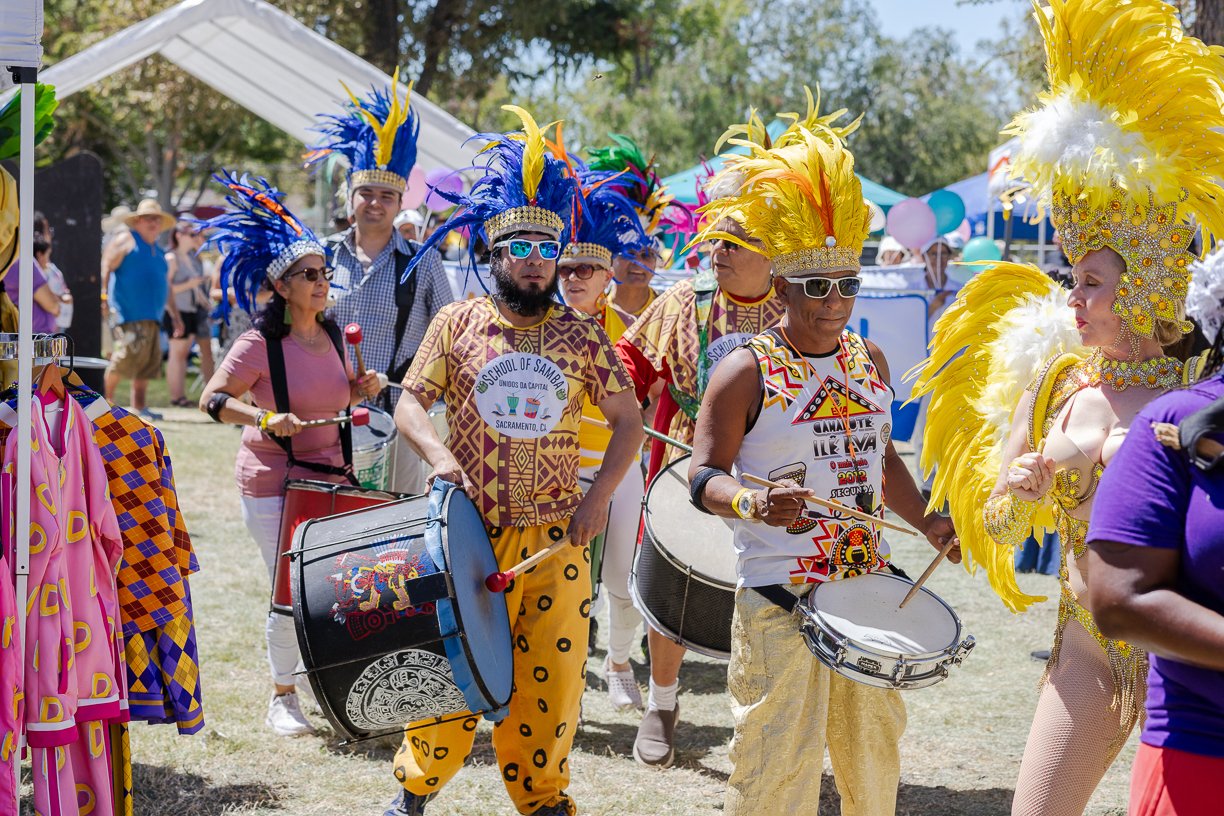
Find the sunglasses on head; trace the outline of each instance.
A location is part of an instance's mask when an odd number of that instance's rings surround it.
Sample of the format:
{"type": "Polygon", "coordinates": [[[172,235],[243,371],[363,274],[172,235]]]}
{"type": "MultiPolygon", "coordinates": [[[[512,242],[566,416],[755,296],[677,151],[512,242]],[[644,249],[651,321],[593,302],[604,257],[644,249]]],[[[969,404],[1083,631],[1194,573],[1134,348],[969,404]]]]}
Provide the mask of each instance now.
{"type": "Polygon", "coordinates": [[[510,257],[517,259],[527,259],[532,253],[533,249],[538,251],[541,258],[545,260],[554,260],[559,257],[561,249],[560,241],[548,240],[535,241],[519,238],[499,242],[493,245],[493,249],[508,248],[510,257]]]}
{"type": "Polygon", "coordinates": [[[857,276],[834,278],[814,276],[801,278],[786,277],[783,279],[790,283],[801,285],[806,296],[815,299],[825,299],[830,293],[835,284],[837,288],[841,298],[853,298],[859,293],[862,283],[861,278],[857,276]]]}
{"type": "Polygon", "coordinates": [[[307,267],[294,272],[285,277],[290,278],[300,276],[310,283],[318,282],[320,278],[327,281],[332,280],[334,273],[333,269],[326,267],[307,267]]]}
{"type": "Polygon", "coordinates": [[[571,276],[581,280],[587,280],[591,279],[597,268],[590,264],[575,264],[562,267],[558,269],[558,277],[562,280],[568,280],[571,276]]]}

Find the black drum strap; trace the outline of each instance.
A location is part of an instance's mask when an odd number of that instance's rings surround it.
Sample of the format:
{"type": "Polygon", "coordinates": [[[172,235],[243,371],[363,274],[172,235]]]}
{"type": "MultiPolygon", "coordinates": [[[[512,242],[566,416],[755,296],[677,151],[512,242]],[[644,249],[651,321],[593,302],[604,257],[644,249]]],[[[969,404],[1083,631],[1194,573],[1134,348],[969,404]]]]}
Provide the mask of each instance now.
{"type": "Polygon", "coordinates": [[[784,610],[789,614],[793,612],[798,603],[801,599],[787,591],[783,587],[776,585],[766,585],[768,586],[754,587],[751,589],[784,610]]]}

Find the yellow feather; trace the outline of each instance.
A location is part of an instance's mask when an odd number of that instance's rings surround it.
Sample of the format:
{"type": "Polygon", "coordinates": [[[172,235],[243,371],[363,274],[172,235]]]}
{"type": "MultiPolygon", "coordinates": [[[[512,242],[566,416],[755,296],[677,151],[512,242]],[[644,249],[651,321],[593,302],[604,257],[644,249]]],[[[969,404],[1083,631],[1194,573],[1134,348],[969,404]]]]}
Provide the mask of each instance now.
{"type": "Polygon", "coordinates": [[[529,202],[534,202],[543,176],[547,146],[543,133],[534,119],[525,109],[514,105],[503,105],[501,109],[516,115],[521,120],[524,140],[522,174],[524,195],[529,202]]]}

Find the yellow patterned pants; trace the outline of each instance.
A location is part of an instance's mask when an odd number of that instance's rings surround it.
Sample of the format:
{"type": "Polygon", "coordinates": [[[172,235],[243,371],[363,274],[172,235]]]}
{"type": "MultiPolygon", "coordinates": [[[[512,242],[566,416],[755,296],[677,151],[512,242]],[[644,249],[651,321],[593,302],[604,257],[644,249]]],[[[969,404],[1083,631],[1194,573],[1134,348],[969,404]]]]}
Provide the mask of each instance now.
{"type": "MultiPolygon", "coordinates": [[[[495,726],[492,741],[505,786],[519,813],[528,814],[542,807],[564,803],[571,815],[577,811],[564,792],[569,780],[568,756],[573,743],[585,681],[591,586],[587,548],[571,548],[549,558],[513,582],[505,594],[514,646],[514,689],[507,717],[495,726]]],[[[408,791],[420,795],[437,792],[460,770],[473,745],[477,717],[471,717],[438,725],[409,729],[394,761],[394,775],[408,791]]],[[[494,528],[489,532],[499,566],[504,569],[542,549],[565,534],[567,522],[528,528],[494,528]]]]}
{"type": "MultiPolygon", "coordinates": [[[[737,590],[728,681],[733,700],[734,734],[729,755],[734,767],[728,782],[724,811],[727,816],[815,812],[818,805],[826,741],[844,816],[893,816],[900,771],[899,742],[907,720],[900,692],[861,685],[835,674],[818,662],[805,645],[794,617],[750,588],[737,590]]],[[[796,587],[795,595],[807,588],[796,587]]]]}

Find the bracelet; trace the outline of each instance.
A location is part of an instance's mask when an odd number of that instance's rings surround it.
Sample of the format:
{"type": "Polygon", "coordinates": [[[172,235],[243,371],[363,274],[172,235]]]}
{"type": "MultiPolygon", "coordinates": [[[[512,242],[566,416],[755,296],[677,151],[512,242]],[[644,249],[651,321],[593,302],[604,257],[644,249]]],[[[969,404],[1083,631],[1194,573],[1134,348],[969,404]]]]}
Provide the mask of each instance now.
{"type": "Polygon", "coordinates": [[[110,299],[109,298],[108,294],[104,292],[100,294],[100,298],[101,302],[106,302],[110,299]]]}
{"type": "Polygon", "coordinates": [[[261,410],[256,419],[256,424],[260,430],[266,432],[268,429],[269,419],[273,416],[272,412],[265,410],[261,410]]]}
{"type": "Polygon", "coordinates": [[[730,475],[723,469],[708,466],[700,468],[689,486],[690,500],[694,507],[708,515],[714,515],[703,503],[702,497],[706,484],[713,478],[720,475],[730,475]]]}
{"type": "Polygon", "coordinates": [[[1038,506],[1038,502],[1023,500],[1009,490],[1005,494],[988,498],[983,511],[984,526],[988,535],[1000,545],[1011,547],[1020,547],[1033,532],[1033,521],[1038,506]]]}

